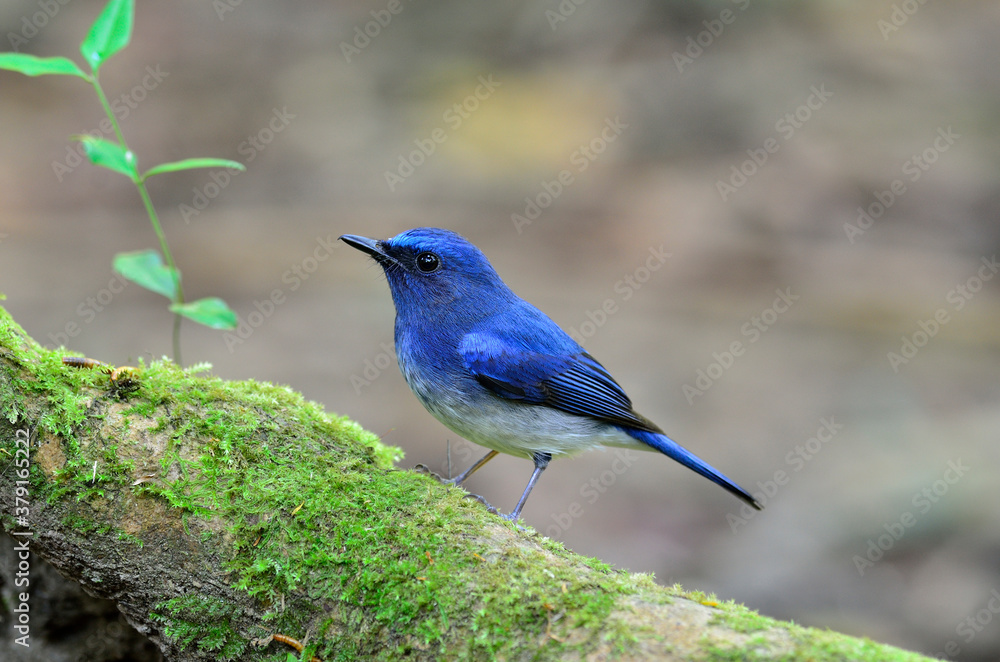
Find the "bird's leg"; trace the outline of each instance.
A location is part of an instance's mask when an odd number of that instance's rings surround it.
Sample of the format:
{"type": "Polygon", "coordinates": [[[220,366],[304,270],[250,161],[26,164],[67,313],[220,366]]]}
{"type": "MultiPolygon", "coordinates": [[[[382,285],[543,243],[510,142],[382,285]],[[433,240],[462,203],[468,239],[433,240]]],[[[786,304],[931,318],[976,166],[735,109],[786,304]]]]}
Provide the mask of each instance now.
{"type": "Polygon", "coordinates": [[[490,450],[489,452],[464,472],[457,477],[441,481],[444,483],[459,486],[476,471],[499,453],[495,450],[490,450]]]}
{"type": "MultiPolygon", "coordinates": [[[[534,470],[524,491],[513,511],[507,515],[501,514],[481,496],[472,494],[466,496],[480,502],[492,513],[497,514],[509,521],[516,522],[534,486],[552,458],[551,453],[538,452],[533,454],[534,470]]],[[[453,479],[443,480],[437,477],[442,483],[458,486],[487,462],[497,455],[498,451],[492,450],[461,474],[453,479]]]]}
{"type": "Polygon", "coordinates": [[[541,452],[533,453],[533,458],[535,466],[534,470],[524,491],[520,499],[512,512],[508,515],[501,515],[508,520],[514,522],[518,519],[521,511],[529,495],[538,479],[550,461],[552,457],[550,453],[541,452]]]}
{"type": "Polygon", "coordinates": [[[499,451],[491,450],[484,456],[463,473],[454,478],[443,479],[423,464],[416,465],[414,469],[422,473],[426,473],[434,477],[441,483],[451,485],[458,486],[486,463],[498,454],[499,451]]]}

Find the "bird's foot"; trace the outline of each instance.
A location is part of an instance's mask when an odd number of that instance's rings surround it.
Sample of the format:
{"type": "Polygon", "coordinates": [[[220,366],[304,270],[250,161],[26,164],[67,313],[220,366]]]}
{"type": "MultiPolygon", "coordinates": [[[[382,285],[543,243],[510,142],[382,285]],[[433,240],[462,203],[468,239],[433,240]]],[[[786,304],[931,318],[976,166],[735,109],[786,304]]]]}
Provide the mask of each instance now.
{"type": "Polygon", "coordinates": [[[500,512],[480,495],[470,493],[465,496],[465,498],[476,500],[484,505],[489,512],[509,522],[513,523],[516,527],[522,531],[527,531],[528,529],[522,525],[518,524],[519,516],[512,513],[505,514],[500,512]]]}
{"type": "MultiPolygon", "coordinates": [[[[519,516],[512,513],[505,514],[501,512],[487,501],[480,495],[467,493],[464,498],[471,499],[477,501],[486,507],[487,511],[517,525],[520,529],[525,530],[525,528],[517,524],[519,516]]],[[[432,477],[444,485],[460,486],[456,478],[446,479],[441,476],[422,463],[414,466],[415,471],[432,477]]]]}
{"type": "Polygon", "coordinates": [[[423,464],[416,464],[413,471],[427,475],[435,479],[439,482],[446,485],[455,485],[456,481],[454,478],[450,479],[443,478],[443,477],[430,469],[430,468],[423,464]]]}
{"type": "Polygon", "coordinates": [[[465,495],[465,498],[475,500],[484,505],[490,513],[504,517],[497,509],[488,502],[482,496],[470,493],[465,495]]]}

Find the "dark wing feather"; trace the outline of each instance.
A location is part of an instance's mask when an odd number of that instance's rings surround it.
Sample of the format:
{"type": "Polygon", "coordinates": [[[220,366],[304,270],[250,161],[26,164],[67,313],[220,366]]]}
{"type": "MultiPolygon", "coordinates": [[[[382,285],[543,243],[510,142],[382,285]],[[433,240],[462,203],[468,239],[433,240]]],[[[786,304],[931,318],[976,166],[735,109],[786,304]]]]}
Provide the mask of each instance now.
{"type": "Polygon", "coordinates": [[[586,352],[563,356],[540,353],[514,347],[490,335],[479,333],[465,335],[460,350],[465,366],[483,387],[500,397],[532,404],[544,404],[566,412],[615,424],[656,432],[661,432],[655,425],[633,411],[630,399],[602,365],[586,352]]]}

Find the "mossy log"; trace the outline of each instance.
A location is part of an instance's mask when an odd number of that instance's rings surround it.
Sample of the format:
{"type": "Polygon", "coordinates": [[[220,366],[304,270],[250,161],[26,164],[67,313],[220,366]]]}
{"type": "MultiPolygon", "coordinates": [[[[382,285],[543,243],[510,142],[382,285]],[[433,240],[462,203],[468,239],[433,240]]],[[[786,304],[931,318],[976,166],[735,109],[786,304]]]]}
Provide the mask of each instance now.
{"type": "MultiPolygon", "coordinates": [[[[396,659],[845,660],[925,660],[922,656],[861,639],[773,620],[734,603],[718,603],[714,597],[656,585],[648,575],[630,574],[573,553],[537,533],[520,529],[428,476],[394,467],[398,452],[345,418],[333,417],[288,388],[255,382],[229,382],[203,375],[204,366],[183,370],[167,361],[138,365],[133,373],[69,367],[61,362],[66,352],[41,349],[0,308],[0,445],[5,467],[0,477],[3,529],[35,559],[42,558],[89,593],[112,600],[134,628],[154,642],[168,660],[286,660],[291,650],[282,635],[305,643],[304,660],[396,659]]],[[[23,619],[18,590],[26,594],[29,616],[38,615],[43,597],[30,585],[12,591],[2,608],[11,628],[23,619]]]]}

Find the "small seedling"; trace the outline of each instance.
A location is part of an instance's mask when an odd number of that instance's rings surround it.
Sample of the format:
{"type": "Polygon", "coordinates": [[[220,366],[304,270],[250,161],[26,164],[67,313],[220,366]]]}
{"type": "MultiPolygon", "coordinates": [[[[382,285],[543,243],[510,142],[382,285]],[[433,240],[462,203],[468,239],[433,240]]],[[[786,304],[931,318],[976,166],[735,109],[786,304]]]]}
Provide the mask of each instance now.
{"type": "Polygon", "coordinates": [[[170,311],[174,313],[173,340],[173,356],[176,363],[181,363],[180,342],[180,326],[182,316],[215,329],[234,329],[237,325],[237,316],[222,299],[213,296],[186,303],[181,285],[181,275],[176,266],[145,184],[146,180],[153,175],[191,169],[211,167],[245,169],[243,165],[231,160],[211,158],[196,158],[159,164],[141,173],[134,153],[128,148],[115,115],[99,82],[99,70],[103,63],[126,46],[131,38],[134,13],[134,0],[110,0],[79,47],[91,73],[86,73],[73,61],[64,57],[42,58],[22,53],[0,53],[0,68],[19,72],[29,76],[48,75],[63,75],[79,77],[92,84],[117,138],[117,142],[88,135],[73,136],[81,143],[90,162],[127,176],[137,187],[162,253],[152,249],[116,254],[113,260],[113,269],[125,278],[170,299],[170,311]]]}

